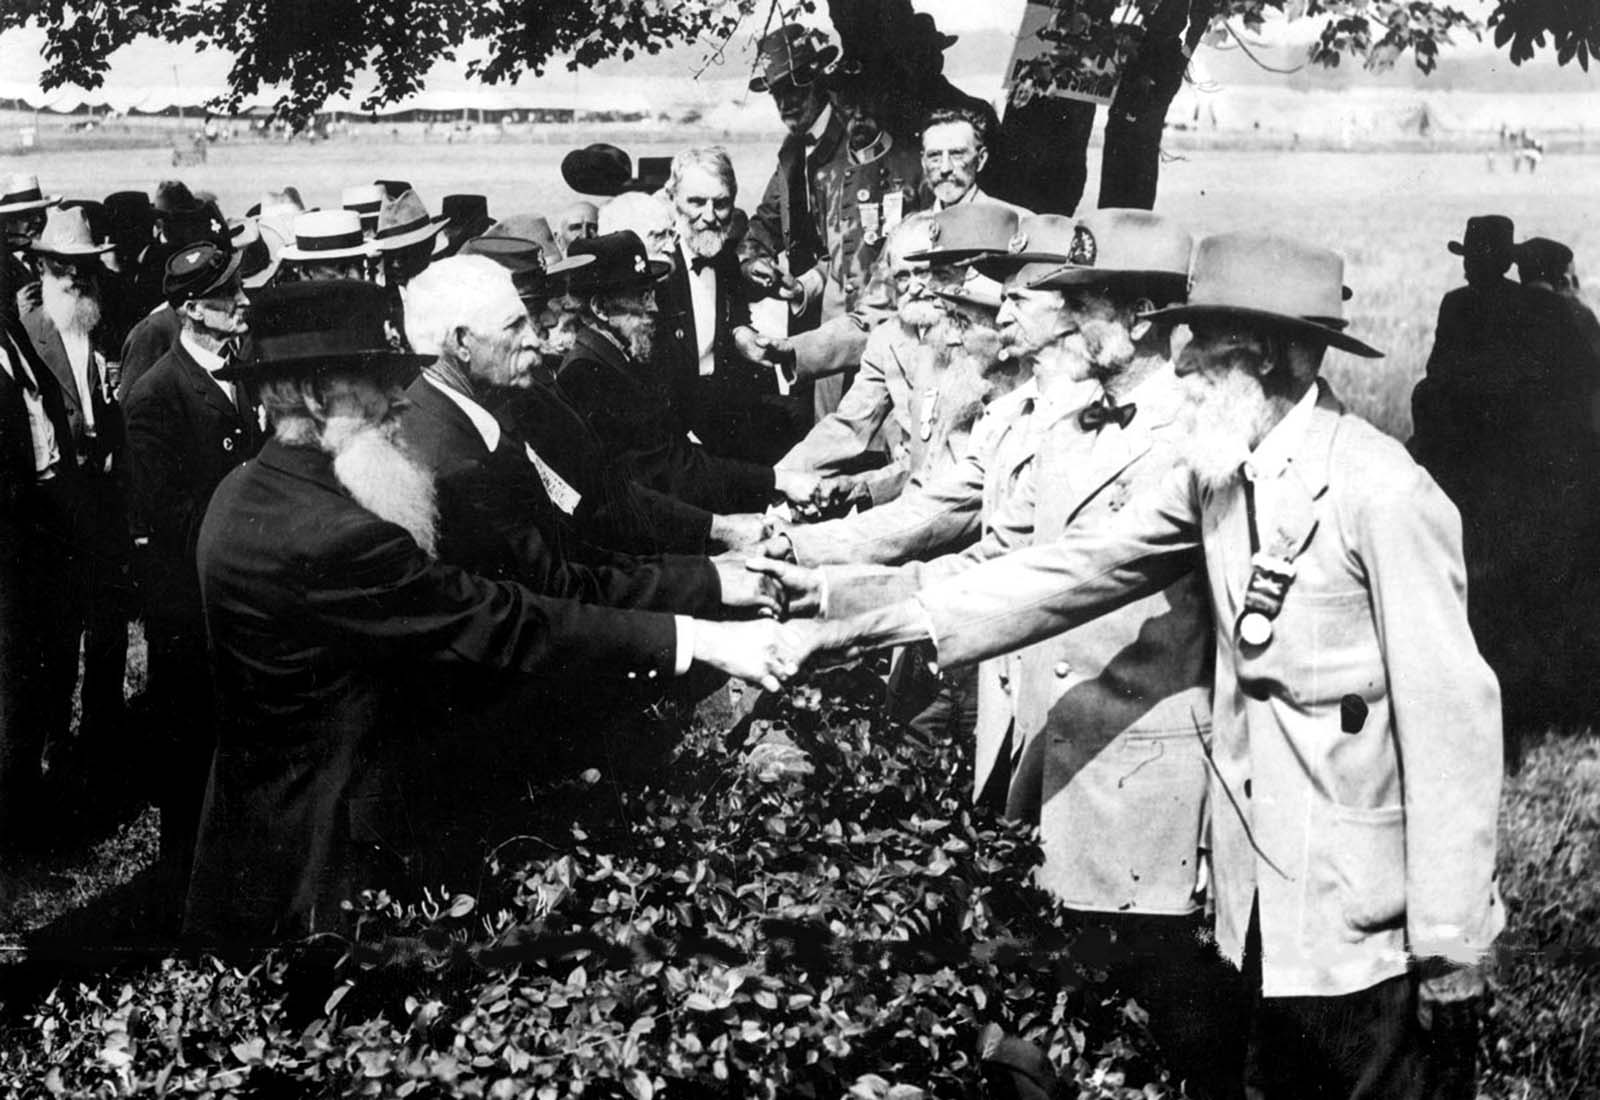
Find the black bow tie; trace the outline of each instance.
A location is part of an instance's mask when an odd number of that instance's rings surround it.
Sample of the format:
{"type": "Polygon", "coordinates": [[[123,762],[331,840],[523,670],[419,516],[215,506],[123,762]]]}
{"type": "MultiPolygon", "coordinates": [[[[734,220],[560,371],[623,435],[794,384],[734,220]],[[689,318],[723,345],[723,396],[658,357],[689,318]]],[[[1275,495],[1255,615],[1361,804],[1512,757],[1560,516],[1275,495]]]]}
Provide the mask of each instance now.
{"type": "Polygon", "coordinates": [[[690,271],[695,274],[713,266],[716,257],[705,257],[696,255],[690,258],[689,265],[690,271]]]}
{"type": "Polygon", "coordinates": [[[1080,413],[1078,419],[1081,428],[1086,431],[1094,431],[1109,423],[1114,423],[1121,428],[1126,428],[1135,415],[1137,405],[1130,403],[1118,406],[1108,396],[1084,408],[1080,413]]]}

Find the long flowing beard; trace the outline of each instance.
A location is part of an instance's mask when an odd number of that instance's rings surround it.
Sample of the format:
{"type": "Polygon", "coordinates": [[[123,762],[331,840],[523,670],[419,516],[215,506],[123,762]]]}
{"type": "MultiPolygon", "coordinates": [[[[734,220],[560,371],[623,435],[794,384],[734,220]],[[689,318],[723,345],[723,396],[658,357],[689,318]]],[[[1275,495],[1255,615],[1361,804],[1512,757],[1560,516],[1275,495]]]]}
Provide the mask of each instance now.
{"type": "Polygon", "coordinates": [[[723,228],[694,229],[685,227],[681,230],[684,246],[691,256],[707,259],[717,256],[727,245],[732,229],[731,224],[723,228]]]}
{"type": "Polygon", "coordinates": [[[624,314],[613,319],[619,334],[628,347],[631,357],[637,362],[644,363],[650,360],[653,354],[654,318],[646,314],[624,314]]]}
{"type": "Polygon", "coordinates": [[[1185,379],[1185,418],[1187,434],[1183,449],[1188,464],[1203,487],[1213,492],[1227,488],[1240,474],[1242,465],[1250,455],[1252,444],[1263,435],[1269,412],[1266,396],[1258,381],[1243,370],[1225,368],[1212,380],[1203,374],[1194,374],[1185,379]]]}
{"type": "Polygon", "coordinates": [[[42,305],[46,315],[62,334],[86,336],[98,325],[101,317],[101,306],[94,292],[80,289],[69,279],[61,279],[47,274],[41,281],[42,305]]]}
{"type": "Polygon", "coordinates": [[[401,448],[395,437],[397,423],[375,424],[357,415],[330,417],[322,432],[321,446],[332,455],[334,476],[358,504],[385,520],[404,528],[429,558],[437,558],[438,514],[434,483],[430,473],[401,448]]]}
{"type": "Polygon", "coordinates": [[[939,303],[922,298],[904,298],[897,304],[897,314],[902,324],[913,329],[927,329],[937,324],[944,316],[944,311],[939,303]]]}

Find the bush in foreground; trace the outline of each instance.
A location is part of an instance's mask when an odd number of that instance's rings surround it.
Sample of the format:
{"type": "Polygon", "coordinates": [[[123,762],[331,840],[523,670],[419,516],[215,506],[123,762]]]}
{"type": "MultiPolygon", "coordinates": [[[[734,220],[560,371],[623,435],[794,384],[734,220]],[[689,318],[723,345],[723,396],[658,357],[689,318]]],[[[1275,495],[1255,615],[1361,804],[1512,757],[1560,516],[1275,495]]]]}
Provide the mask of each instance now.
{"type": "Polygon", "coordinates": [[[857,670],[796,691],[738,747],[703,726],[689,731],[658,786],[612,794],[593,773],[534,792],[526,834],[500,845],[470,894],[436,891],[410,902],[370,893],[356,904],[354,936],[283,947],[237,967],[214,960],[171,960],[54,990],[5,1036],[0,1076],[25,1095],[346,1095],[444,1097],[856,1096],[874,1100],[973,1095],[983,1087],[978,1035],[990,1023],[1037,1042],[1084,1096],[1163,1096],[1136,1006],[1111,997],[1073,954],[1030,876],[1039,854],[1028,832],[975,814],[966,803],[970,777],[954,746],[924,743],[876,718],[877,680],[857,670]]]}

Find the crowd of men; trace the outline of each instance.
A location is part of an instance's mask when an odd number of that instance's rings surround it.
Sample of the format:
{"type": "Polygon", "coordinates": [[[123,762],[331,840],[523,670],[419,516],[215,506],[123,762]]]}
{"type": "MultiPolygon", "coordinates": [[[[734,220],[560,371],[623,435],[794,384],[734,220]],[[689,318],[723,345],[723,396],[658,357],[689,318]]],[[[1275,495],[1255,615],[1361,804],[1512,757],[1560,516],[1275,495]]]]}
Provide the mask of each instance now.
{"type": "Polygon", "coordinates": [[[1562,599],[1549,570],[1582,574],[1586,533],[1556,521],[1589,504],[1600,327],[1575,298],[1571,250],[1540,238],[1517,245],[1506,218],[1473,218],[1460,245],[1469,285],[1446,298],[1427,378],[1417,389],[1415,456],[1347,411],[1321,373],[1327,352],[1380,356],[1346,325],[1343,259],[1311,243],[1248,231],[1204,236],[1148,210],[1035,215],[979,188],[993,122],[962,104],[933,106],[914,133],[892,133],[820,35],[789,25],[764,38],[755,89],[771,93],[789,132],[760,203],[746,216],[726,152],[704,147],[638,163],[608,144],[572,151],[562,174],[589,202],[492,218],[481,195],[447,195],[437,216],[405,180],[356,185],[321,210],[284,187],[235,220],[181,184],[68,202],[14,176],[0,200],[6,239],[0,301],[0,842],[13,849],[49,842],[45,804],[86,768],[127,759],[125,707],[138,713],[161,811],[161,860],[187,936],[217,946],[338,928],[342,902],[362,887],[428,877],[480,841],[504,789],[571,761],[553,748],[564,713],[592,731],[731,675],[774,689],[822,663],[896,646],[889,703],[907,723],[974,747],[974,801],[1041,828],[1043,885],[1072,927],[1119,945],[1112,977],[1141,1002],[1175,1072],[1194,1096],[1471,1096],[1472,1022],[1503,915],[1493,879],[1502,752],[1500,685],[1562,599]],[[128,625],[139,617],[149,649],[146,690],[123,702],[128,625]],[[1503,479],[1532,463],[1546,496],[1531,500],[1503,479]]]}

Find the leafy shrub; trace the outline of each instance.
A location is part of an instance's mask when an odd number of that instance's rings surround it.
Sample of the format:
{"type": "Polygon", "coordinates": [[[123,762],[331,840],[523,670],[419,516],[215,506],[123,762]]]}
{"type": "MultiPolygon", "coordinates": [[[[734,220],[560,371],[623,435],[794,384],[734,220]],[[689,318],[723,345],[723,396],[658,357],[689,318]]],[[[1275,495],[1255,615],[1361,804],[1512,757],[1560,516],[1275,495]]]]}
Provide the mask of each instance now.
{"type": "MultiPolygon", "coordinates": [[[[989,1023],[1037,1042],[1084,1096],[1163,1095],[1135,1007],[1110,998],[1076,962],[1031,874],[1039,853],[1028,831],[976,814],[968,804],[970,773],[955,745],[927,743],[878,719],[879,680],[859,668],[791,692],[739,742],[701,724],[683,732],[672,765],[652,786],[610,793],[595,771],[541,787],[530,801],[525,832],[492,851],[470,894],[437,889],[409,901],[369,892],[354,904],[354,935],[283,947],[234,967],[215,960],[174,960],[56,989],[30,1009],[5,1039],[0,1074],[24,1095],[160,1095],[476,1097],[857,1097],[878,1100],[979,1093],[978,1033],[989,1023]]],[[[668,717],[662,736],[681,735],[668,717]]]]}

